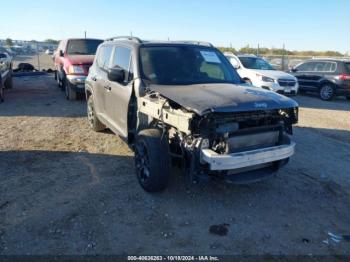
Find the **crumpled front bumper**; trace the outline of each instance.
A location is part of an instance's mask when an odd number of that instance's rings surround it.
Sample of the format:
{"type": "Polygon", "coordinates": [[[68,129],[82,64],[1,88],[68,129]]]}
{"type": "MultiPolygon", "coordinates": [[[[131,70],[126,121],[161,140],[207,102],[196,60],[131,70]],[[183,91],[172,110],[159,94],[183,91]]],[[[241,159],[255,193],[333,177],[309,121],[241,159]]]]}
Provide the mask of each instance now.
{"type": "Polygon", "coordinates": [[[287,159],[293,155],[295,151],[295,143],[290,141],[290,144],[285,144],[278,146],[271,147],[236,153],[220,155],[210,149],[201,149],[201,163],[208,164],[211,171],[216,171],[233,170],[263,164],[265,164],[281,160],[287,159]]]}

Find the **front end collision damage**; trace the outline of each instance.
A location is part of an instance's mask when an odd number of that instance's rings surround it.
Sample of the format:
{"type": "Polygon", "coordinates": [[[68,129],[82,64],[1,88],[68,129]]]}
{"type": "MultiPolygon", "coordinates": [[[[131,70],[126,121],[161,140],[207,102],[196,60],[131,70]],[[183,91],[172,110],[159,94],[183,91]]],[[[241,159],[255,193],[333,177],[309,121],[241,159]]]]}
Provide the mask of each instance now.
{"type": "Polygon", "coordinates": [[[146,95],[138,98],[138,119],[147,119],[147,123],[142,125],[152,125],[157,128],[161,128],[169,141],[170,156],[178,163],[193,180],[213,178],[219,178],[234,182],[244,182],[256,181],[273,174],[282,166],[286,164],[294,153],[295,143],[291,141],[289,137],[292,133],[292,125],[298,122],[298,107],[276,109],[260,108],[254,111],[234,112],[215,110],[208,108],[205,113],[201,115],[191,110],[186,108],[154,91],[148,91],[146,95]]]}

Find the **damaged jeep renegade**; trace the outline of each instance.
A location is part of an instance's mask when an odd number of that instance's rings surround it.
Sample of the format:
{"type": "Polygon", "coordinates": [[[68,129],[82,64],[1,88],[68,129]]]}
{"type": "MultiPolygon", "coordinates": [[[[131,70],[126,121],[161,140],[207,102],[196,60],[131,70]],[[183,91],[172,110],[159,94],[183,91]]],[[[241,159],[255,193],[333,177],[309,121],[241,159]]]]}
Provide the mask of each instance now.
{"type": "Polygon", "coordinates": [[[298,105],[294,100],[270,91],[245,85],[230,63],[221,52],[208,43],[187,41],[143,41],[135,37],[116,37],[107,40],[99,46],[94,63],[89,72],[86,82],[87,107],[89,124],[93,130],[98,131],[108,128],[125,140],[135,152],[135,168],[138,181],[145,191],[152,192],[163,190],[168,184],[171,166],[178,165],[191,181],[219,179],[234,183],[245,183],[257,181],[274,174],[285,164],[294,153],[295,143],[291,141],[292,127],[298,121],[298,105]]]}

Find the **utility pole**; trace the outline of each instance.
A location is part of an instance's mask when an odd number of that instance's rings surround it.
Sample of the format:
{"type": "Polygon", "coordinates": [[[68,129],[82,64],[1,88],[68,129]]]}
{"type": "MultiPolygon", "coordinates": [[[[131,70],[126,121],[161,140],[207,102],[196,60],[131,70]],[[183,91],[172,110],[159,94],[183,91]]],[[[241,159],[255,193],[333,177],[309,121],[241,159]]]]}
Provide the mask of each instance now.
{"type": "Polygon", "coordinates": [[[259,56],[259,44],[258,42],[257,51],[257,56],[259,56]]]}
{"type": "Polygon", "coordinates": [[[37,55],[38,69],[40,72],[40,65],[39,50],[39,42],[36,42],[37,55]]]}
{"type": "Polygon", "coordinates": [[[84,31],[84,35],[86,39],[87,37],[87,31],[84,31]]]}
{"type": "Polygon", "coordinates": [[[285,67],[285,45],[283,42],[282,56],[282,71],[284,71],[285,67]]]}

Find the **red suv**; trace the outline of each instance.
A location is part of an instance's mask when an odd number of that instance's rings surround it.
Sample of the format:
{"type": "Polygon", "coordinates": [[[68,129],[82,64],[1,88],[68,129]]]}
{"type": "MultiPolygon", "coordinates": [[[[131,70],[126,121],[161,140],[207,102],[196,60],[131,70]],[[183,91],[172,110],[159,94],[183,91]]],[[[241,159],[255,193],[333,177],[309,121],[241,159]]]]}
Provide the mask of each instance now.
{"type": "Polygon", "coordinates": [[[85,94],[85,80],[88,74],[90,66],[93,64],[94,58],[97,48],[103,41],[98,39],[88,39],[84,38],[82,39],[70,39],[62,40],[59,45],[57,50],[54,56],[54,60],[56,71],[55,78],[59,86],[63,90],[65,90],[66,98],[69,100],[75,100],[77,97],[77,93],[85,94]]]}

